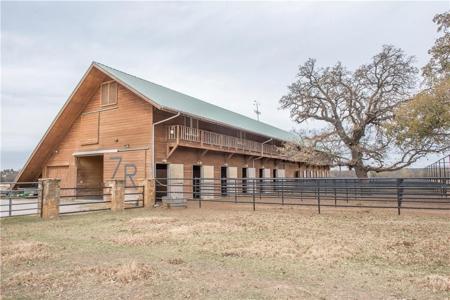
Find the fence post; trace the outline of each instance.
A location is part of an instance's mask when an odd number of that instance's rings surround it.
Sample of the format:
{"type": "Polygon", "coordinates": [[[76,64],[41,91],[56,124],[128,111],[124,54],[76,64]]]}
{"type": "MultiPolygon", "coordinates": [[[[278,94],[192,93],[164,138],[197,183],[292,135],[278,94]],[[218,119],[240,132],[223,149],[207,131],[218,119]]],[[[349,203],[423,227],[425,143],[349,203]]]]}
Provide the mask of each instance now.
{"type": "Polygon", "coordinates": [[[198,191],[198,197],[199,201],[198,199],[199,208],[201,208],[201,203],[202,193],[199,191],[201,191],[202,181],[201,183],[202,179],[203,178],[200,178],[195,181],[196,183],[196,187],[198,191]]]}
{"type": "Polygon", "coordinates": [[[349,201],[349,197],[348,188],[348,184],[346,179],[344,179],[344,184],[346,188],[346,200],[348,204],[349,201]]]}
{"type": "Polygon", "coordinates": [[[238,187],[237,182],[237,178],[235,178],[234,188],[235,196],[235,203],[237,203],[238,187]]]}
{"type": "Polygon", "coordinates": [[[303,190],[306,184],[305,180],[303,179],[301,179],[301,183],[297,186],[300,188],[300,201],[303,202],[303,190]]]}
{"type": "Polygon", "coordinates": [[[8,216],[11,216],[12,214],[12,200],[10,195],[9,198],[9,206],[8,204],[9,211],[8,216]]]}
{"type": "Polygon", "coordinates": [[[252,192],[253,200],[253,211],[255,211],[255,190],[256,188],[255,183],[255,179],[253,179],[253,189],[252,187],[253,193],[252,192]]]}
{"type": "Polygon", "coordinates": [[[263,184],[264,184],[261,178],[259,181],[259,197],[260,201],[262,198],[262,194],[263,184]]]}
{"type": "Polygon", "coordinates": [[[149,208],[153,206],[155,204],[156,200],[155,195],[156,197],[155,179],[154,178],[150,179],[144,180],[144,187],[143,204],[144,208],[149,208]]]}
{"type": "Polygon", "coordinates": [[[282,205],[284,205],[284,186],[285,188],[284,182],[284,178],[281,178],[281,182],[282,184],[281,189],[282,205]]]}
{"type": "Polygon", "coordinates": [[[403,179],[397,179],[397,201],[398,215],[400,215],[401,206],[402,202],[403,194],[403,187],[402,182],[403,184],[403,179]]]}
{"type": "Polygon", "coordinates": [[[318,179],[316,180],[317,186],[317,199],[318,207],[318,211],[319,215],[321,213],[320,202],[320,183],[318,179]]]}
{"type": "Polygon", "coordinates": [[[336,179],[333,179],[334,193],[334,203],[336,208],[337,205],[337,192],[336,179]]]}
{"type": "Polygon", "coordinates": [[[60,179],[46,178],[48,179],[40,179],[39,182],[42,187],[42,197],[41,214],[41,218],[45,220],[54,219],[59,218],[60,189],[60,179]]]}
{"type": "Polygon", "coordinates": [[[125,184],[124,180],[112,180],[110,181],[111,193],[111,211],[114,212],[119,212],[124,210],[125,190],[125,184]]]}

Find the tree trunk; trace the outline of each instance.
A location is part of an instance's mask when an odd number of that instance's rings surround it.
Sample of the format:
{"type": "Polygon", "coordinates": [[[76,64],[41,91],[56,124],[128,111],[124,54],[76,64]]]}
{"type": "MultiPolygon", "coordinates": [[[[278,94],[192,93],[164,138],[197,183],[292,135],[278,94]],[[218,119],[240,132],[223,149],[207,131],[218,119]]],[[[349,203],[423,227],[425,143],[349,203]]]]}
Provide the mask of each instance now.
{"type": "Polygon", "coordinates": [[[360,166],[355,166],[355,172],[357,177],[360,178],[368,178],[368,172],[364,167],[360,166]]]}
{"type": "MultiPolygon", "coordinates": [[[[355,170],[355,171],[357,178],[368,178],[368,172],[364,165],[363,160],[363,155],[359,150],[357,147],[350,147],[351,151],[352,159],[352,166],[355,170]]],[[[359,144],[356,141],[355,144],[359,144]]]]}

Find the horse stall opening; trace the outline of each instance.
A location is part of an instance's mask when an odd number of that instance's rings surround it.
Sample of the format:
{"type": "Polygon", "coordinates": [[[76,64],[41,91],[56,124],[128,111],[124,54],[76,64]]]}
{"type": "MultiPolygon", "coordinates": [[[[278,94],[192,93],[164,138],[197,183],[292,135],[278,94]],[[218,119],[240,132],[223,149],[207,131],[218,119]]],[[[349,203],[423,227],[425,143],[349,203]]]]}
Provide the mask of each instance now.
{"type": "Polygon", "coordinates": [[[168,171],[167,164],[156,164],[156,177],[157,181],[155,186],[156,190],[155,194],[156,198],[155,201],[157,202],[161,202],[163,197],[167,196],[167,183],[168,171]]]}
{"type": "Polygon", "coordinates": [[[193,198],[195,199],[200,198],[200,186],[201,170],[201,166],[197,165],[193,165],[193,183],[192,181],[193,187],[193,198]]]}
{"type": "Polygon", "coordinates": [[[226,166],[222,166],[221,169],[221,194],[222,196],[226,196],[227,194],[227,168],[226,166]]]}
{"type": "Polygon", "coordinates": [[[85,156],[77,157],[77,180],[76,187],[77,191],[84,195],[92,194],[97,196],[102,194],[102,189],[104,185],[103,172],[103,155],[98,155],[94,156],[85,156]]]}
{"type": "Polygon", "coordinates": [[[247,168],[245,167],[243,168],[242,169],[242,182],[241,180],[242,188],[242,193],[245,194],[247,193],[247,168]]]}

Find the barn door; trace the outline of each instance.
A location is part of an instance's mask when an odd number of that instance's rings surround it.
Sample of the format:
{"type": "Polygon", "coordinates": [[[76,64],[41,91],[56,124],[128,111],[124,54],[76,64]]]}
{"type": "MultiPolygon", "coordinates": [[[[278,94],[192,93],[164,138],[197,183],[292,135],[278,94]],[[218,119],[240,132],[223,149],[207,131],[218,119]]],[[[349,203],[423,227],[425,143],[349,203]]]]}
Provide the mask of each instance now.
{"type": "Polygon", "coordinates": [[[204,199],[212,199],[214,195],[214,166],[206,166],[202,165],[201,168],[201,180],[200,189],[201,197],[204,199]]]}
{"type": "Polygon", "coordinates": [[[256,177],[256,169],[254,168],[247,168],[247,178],[249,179],[247,182],[247,192],[249,193],[253,193],[254,191],[254,186],[257,184],[254,181],[256,177]]]}
{"type": "Polygon", "coordinates": [[[81,139],[80,141],[82,145],[87,145],[98,144],[99,140],[99,132],[100,116],[99,112],[92,112],[94,113],[83,114],[81,117],[81,133],[82,131],[81,139]]]}
{"type": "Polygon", "coordinates": [[[168,185],[167,192],[169,198],[174,199],[178,199],[183,198],[183,194],[184,188],[183,190],[184,178],[184,165],[182,164],[169,164],[168,167],[168,185]]]}
{"type": "Polygon", "coordinates": [[[285,170],[283,169],[276,169],[275,174],[277,179],[279,178],[282,180],[275,180],[275,189],[278,191],[282,191],[280,190],[284,188],[284,183],[283,181],[285,177],[285,170]]]}
{"type": "Polygon", "coordinates": [[[47,173],[46,177],[49,178],[53,178],[60,179],[60,187],[66,188],[69,187],[74,187],[70,185],[69,170],[69,166],[48,166],[47,169],[47,173]]]}
{"type": "Polygon", "coordinates": [[[228,194],[235,193],[236,184],[236,180],[233,180],[237,178],[237,171],[238,173],[237,167],[228,167],[227,170],[227,192],[228,194]]]}
{"type": "Polygon", "coordinates": [[[262,169],[262,178],[266,178],[262,180],[261,181],[261,191],[262,193],[266,193],[270,192],[270,180],[271,174],[270,169],[266,168],[262,169]]]}
{"type": "Polygon", "coordinates": [[[279,178],[284,178],[285,176],[285,170],[283,169],[276,169],[276,177],[279,178]]]}

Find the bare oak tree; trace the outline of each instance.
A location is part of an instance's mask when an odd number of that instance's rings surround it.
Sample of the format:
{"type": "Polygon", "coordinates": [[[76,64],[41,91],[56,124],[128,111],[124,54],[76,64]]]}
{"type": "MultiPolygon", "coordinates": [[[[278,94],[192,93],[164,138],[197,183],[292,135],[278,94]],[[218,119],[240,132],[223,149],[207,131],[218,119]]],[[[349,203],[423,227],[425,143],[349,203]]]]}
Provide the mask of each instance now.
{"type": "Polygon", "coordinates": [[[318,68],[314,59],[310,59],[304,64],[300,66],[296,81],[288,87],[289,93],[280,99],[281,107],[290,111],[291,119],[300,124],[306,121],[315,120],[323,125],[320,130],[310,132],[305,136],[296,154],[292,151],[292,145],[288,147],[289,155],[303,155],[307,148],[314,148],[328,154],[330,159],[336,164],[345,165],[355,170],[357,177],[366,177],[369,171],[377,172],[398,170],[413,163],[428,153],[438,151],[435,145],[414,143],[406,145],[399,144],[394,131],[389,129],[389,124],[393,121],[396,109],[403,104],[410,101],[413,90],[416,86],[418,69],[413,65],[414,58],[408,56],[400,49],[388,45],[383,47],[381,52],[373,57],[371,63],[361,66],[351,73],[340,63],[328,68],[318,68]]]}

